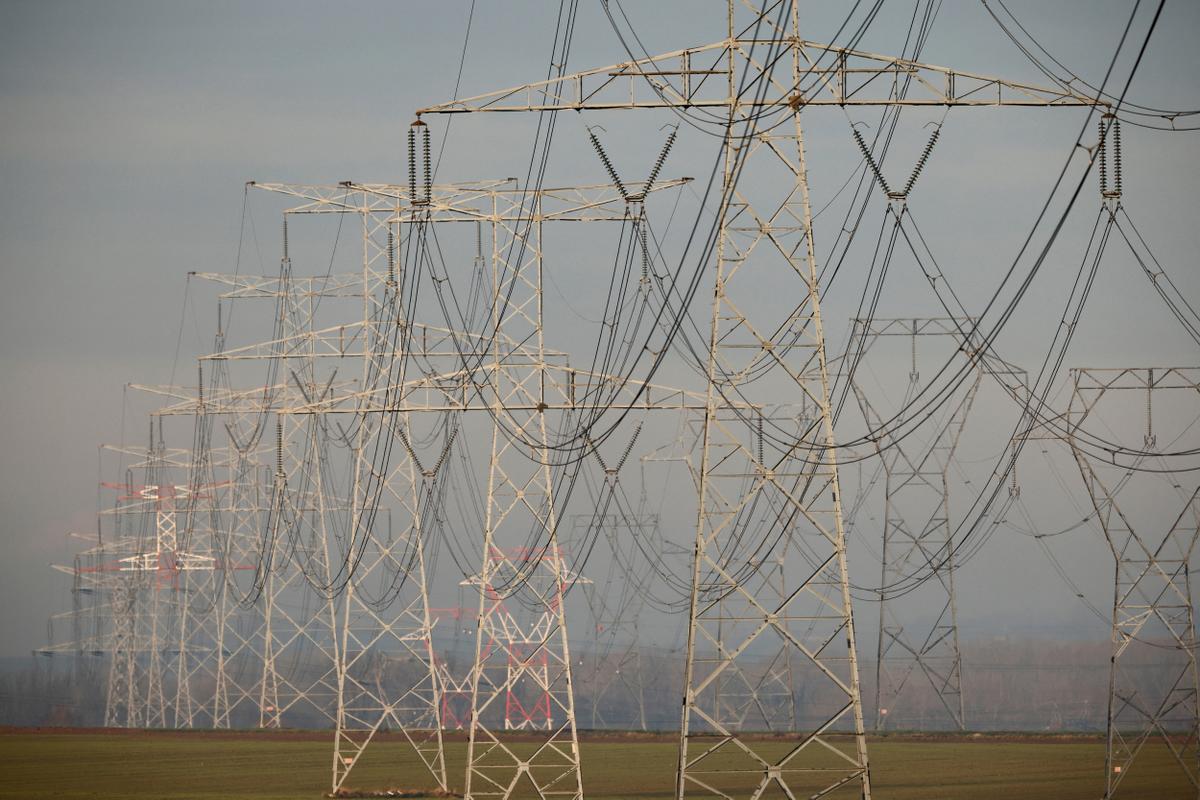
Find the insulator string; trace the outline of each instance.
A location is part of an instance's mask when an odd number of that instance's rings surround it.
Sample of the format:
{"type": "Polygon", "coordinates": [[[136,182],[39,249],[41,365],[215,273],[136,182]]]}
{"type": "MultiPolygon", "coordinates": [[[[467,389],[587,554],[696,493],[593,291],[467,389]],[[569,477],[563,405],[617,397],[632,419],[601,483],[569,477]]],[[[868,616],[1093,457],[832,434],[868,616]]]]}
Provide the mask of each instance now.
{"type": "Polygon", "coordinates": [[[1098,167],[1099,179],[1101,195],[1106,195],[1108,191],[1106,127],[1108,122],[1107,115],[1098,120],[1099,140],[1097,145],[1099,162],[1098,167]]]}
{"type": "Polygon", "coordinates": [[[643,192],[643,196],[647,196],[650,192],[672,147],[677,135],[678,125],[676,125],[669,134],[647,179],[643,192]]]}
{"type": "Polygon", "coordinates": [[[595,150],[610,178],[620,194],[627,201],[630,199],[628,193],[616,172],[610,160],[593,130],[589,127],[588,132],[589,138],[595,150]]]}
{"type": "Polygon", "coordinates": [[[409,195],[410,203],[415,202],[417,196],[416,189],[416,135],[415,128],[416,123],[409,128],[407,136],[408,163],[409,195]]]}
{"type": "Polygon", "coordinates": [[[883,176],[861,134],[857,128],[851,127],[852,134],[863,156],[882,190],[888,195],[892,194],[891,190],[883,176]]]}
{"type": "Polygon", "coordinates": [[[921,173],[931,153],[939,138],[941,129],[938,125],[932,133],[907,182],[903,190],[903,195],[907,196],[921,173]]]}

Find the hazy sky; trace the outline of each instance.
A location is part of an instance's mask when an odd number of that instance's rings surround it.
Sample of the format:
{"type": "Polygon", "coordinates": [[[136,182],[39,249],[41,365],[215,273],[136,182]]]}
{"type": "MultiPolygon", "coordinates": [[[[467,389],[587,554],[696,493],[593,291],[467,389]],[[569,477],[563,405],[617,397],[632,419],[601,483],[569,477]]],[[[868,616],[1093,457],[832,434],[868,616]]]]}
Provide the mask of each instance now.
{"type": "MultiPolygon", "coordinates": [[[[66,534],[95,529],[97,444],[120,439],[123,387],[128,383],[166,383],[176,369],[190,376],[211,335],[211,308],[183,302],[187,271],[232,271],[237,251],[245,180],[403,181],[403,138],[415,108],[452,97],[469,7],[466,2],[30,2],[0,2],[0,343],[0,538],[6,550],[0,571],[0,655],[18,655],[44,644],[46,615],[69,608],[68,580],[48,569],[78,548],[66,534]]],[[[969,300],[985,298],[1015,253],[1084,119],[1078,110],[952,113],[913,205],[969,300]]],[[[1146,132],[1125,127],[1127,206],[1160,259],[1189,298],[1199,298],[1200,134],[1146,132]]],[[[1162,364],[1200,361],[1128,262],[1106,266],[1069,364],[1162,364]]],[[[959,580],[965,606],[982,627],[1032,630],[1047,622],[1092,624],[1027,539],[1000,536],[959,580]]],[[[459,94],[468,95],[544,77],[558,4],[482,2],[477,6],[459,94]]],[[[1101,77],[1132,4],[1075,0],[1049,4],[1025,0],[1009,6],[1056,57],[1095,84],[1101,77]]],[[[1169,1],[1129,97],[1144,105],[1200,109],[1200,4],[1169,1]]],[[[601,122],[618,166],[637,173],[652,161],[668,117],[563,116],[547,185],[606,180],[586,141],[585,122],[601,122]]],[[[945,3],[923,60],[1045,84],[976,2],[945,3]]],[[[525,174],[531,119],[473,117],[455,120],[438,177],[453,181],[525,174]]],[[[1091,183],[1010,343],[1012,357],[1032,361],[1057,319],[1060,290],[1072,277],[1098,205],[1091,183]]],[[[722,3],[626,3],[628,13],[652,53],[721,38],[722,3]]],[[[815,199],[831,198],[857,157],[845,118],[835,111],[813,124],[809,145],[815,199]]],[[[616,63],[626,58],[598,2],[582,2],[570,69],[616,63]]],[[[1087,533],[1064,547],[1102,604],[1110,591],[1105,549],[1087,533]]],[[[894,0],[863,43],[864,50],[898,52],[912,3],[894,0]]],[[[697,176],[710,166],[714,145],[683,134],[665,173],[697,176]]],[[[844,5],[806,3],[805,36],[821,41],[833,32],[844,5]]],[[[259,217],[264,270],[274,270],[277,217],[259,217]]],[[[906,136],[914,159],[926,134],[915,116],[906,136]]],[[[828,314],[848,317],[850,298],[834,299],[828,314]]],[[[1145,9],[1130,34],[1140,41],[1151,16],[1145,9]]],[[[891,310],[902,313],[908,288],[901,285],[891,310]]],[[[558,289],[570,296],[575,278],[564,272],[558,289]]],[[[1122,83],[1130,65],[1126,59],[1114,73],[1122,83]]],[[[256,271],[257,256],[247,255],[245,270],[256,271]]]]}

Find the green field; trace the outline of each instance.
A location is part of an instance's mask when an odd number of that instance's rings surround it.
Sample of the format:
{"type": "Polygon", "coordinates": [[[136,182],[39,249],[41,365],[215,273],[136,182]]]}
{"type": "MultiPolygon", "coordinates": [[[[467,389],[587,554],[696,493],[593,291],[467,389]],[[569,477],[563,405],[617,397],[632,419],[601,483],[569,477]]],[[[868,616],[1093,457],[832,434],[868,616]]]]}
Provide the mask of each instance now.
{"type": "MultiPolygon", "coordinates": [[[[274,800],[321,797],[327,789],[332,757],[328,738],[192,733],[59,733],[11,731],[0,734],[0,797],[13,798],[249,799],[274,800]]],[[[942,741],[922,741],[891,737],[870,742],[875,797],[881,800],[991,800],[1066,800],[1101,797],[1104,747],[1098,739],[1054,742],[983,738],[942,741]]],[[[676,747],[668,740],[650,741],[586,741],[582,746],[586,795],[593,800],[670,797],[676,747]]],[[[393,740],[375,744],[350,781],[357,788],[419,788],[433,785],[404,744],[393,740]]],[[[1129,790],[1120,797],[1160,800],[1191,797],[1181,775],[1164,746],[1147,745],[1123,787],[1129,790]]],[[[465,744],[446,744],[452,788],[461,789],[465,744]]]]}

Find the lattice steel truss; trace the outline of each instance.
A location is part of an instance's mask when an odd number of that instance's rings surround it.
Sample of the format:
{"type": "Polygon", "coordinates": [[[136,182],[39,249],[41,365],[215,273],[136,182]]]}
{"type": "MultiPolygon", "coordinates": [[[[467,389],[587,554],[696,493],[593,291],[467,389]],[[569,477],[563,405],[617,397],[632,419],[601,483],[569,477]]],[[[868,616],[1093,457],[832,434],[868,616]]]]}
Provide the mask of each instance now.
{"type": "Polygon", "coordinates": [[[802,40],[796,3],[762,9],[729,0],[725,40],[424,108],[420,114],[577,110],[714,108],[728,113],[722,203],[719,219],[697,531],[677,794],[762,796],[765,791],[822,795],[844,788],[869,798],[870,790],[829,395],[829,388],[800,111],[820,105],[1051,106],[1099,105],[1098,101],[1064,89],[1048,89],[802,40]],[[791,647],[800,673],[814,686],[804,732],[780,751],[749,736],[762,720],[742,726],[721,717],[715,688],[734,664],[759,657],[758,650],[791,647]],[[761,425],[764,409],[778,399],[811,401],[819,414],[813,425],[761,425]],[[781,598],[765,567],[787,557],[784,575],[796,575],[781,598]],[[767,110],[791,116],[786,132],[777,122],[760,130],[757,120],[767,110]],[[801,299],[789,308],[764,310],[768,295],[801,299]],[[759,86],[763,91],[742,93],[743,86],[759,86]]]}
{"type": "MultiPolygon", "coordinates": [[[[881,586],[888,586],[928,564],[937,564],[933,580],[926,581],[901,608],[881,594],[876,669],[875,729],[882,731],[912,678],[925,677],[953,726],[965,731],[962,667],[954,586],[954,567],[950,516],[950,483],[948,475],[983,374],[978,367],[964,389],[954,396],[942,421],[922,440],[889,435],[873,441],[885,476],[881,576],[881,586]],[[929,608],[935,612],[931,624],[926,616],[929,608]],[[914,616],[913,609],[920,609],[921,617],[914,616]]],[[[910,338],[912,361],[902,407],[919,391],[918,338],[937,336],[961,342],[974,325],[973,319],[935,318],[885,319],[854,319],[851,349],[867,359],[871,346],[882,337],[910,338]]],[[[872,403],[860,380],[850,384],[868,428],[883,428],[884,418],[872,403]]]]}
{"type": "Polygon", "coordinates": [[[73,652],[78,656],[109,656],[104,721],[107,727],[207,727],[212,725],[212,692],[218,666],[214,604],[226,566],[214,549],[214,540],[205,512],[217,487],[199,485],[190,478],[190,452],[166,448],[152,424],[152,446],[146,449],[104,447],[132,459],[125,473],[127,482],[101,484],[119,493],[113,506],[100,512],[109,529],[96,544],[78,555],[73,566],[57,568],[73,576],[75,607],[71,613],[74,641],[47,648],[44,653],[73,652]]]}
{"type": "MultiPolygon", "coordinates": [[[[363,586],[388,578],[419,594],[425,594],[418,509],[445,453],[428,456],[428,470],[405,432],[421,416],[473,410],[520,420],[525,436],[544,437],[539,418],[544,411],[573,412],[589,402],[583,391],[612,392],[618,401],[644,408],[700,408],[702,398],[679,391],[568,368],[561,355],[545,350],[541,337],[541,252],[536,240],[545,221],[621,221],[627,219],[626,199],[609,186],[526,191],[500,183],[432,188],[415,203],[408,189],[391,185],[303,186],[254,183],[255,187],[305,200],[287,214],[353,214],[363,220],[364,268],[359,290],[350,277],[335,275],[320,284],[288,279],[286,251],[284,279],[205,275],[231,286],[230,297],[277,297],[290,291],[312,303],[320,296],[366,296],[364,322],[317,329],[301,310],[290,315],[301,320],[272,341],[224,350],[206,358],[215,364],[262,360],[288,363],[290,374],[275,384],[248,390],[223,385],[200,399],[170,387],[157,391],[177,400],[161,413],[221,416],[275,414],[277,432],[277,469],[270,542],[296,550],[295,519],[308,512],[312,545],[327,548],[314,559],[335,577],[352,553],[357,563],[338,597],[340,611],[332,624],[323,619],[334,600],[317,598],[319,611],[297,618],[281,614],[270,598],[283,595],[277,584],[311,576],[311,569],[296,570],[282,554],[267,578],[265,664],[280,663],[278,648],[312,643],[334,665],[338,700],[334,787],[339,789],[381,725],[398,724],[444,787],[436,669],[429,642],[433,621],[423,612],[429,601],[363,599],[363,586]],[[498,305],[492,307],[495,336],[437,328],[398,317],[398,282],[407,267],[394,256],[402,240],[422,234],[423,226],[448,222],[482,223],[492,228],[493,297],[507,298],[502,321],[498,305]],[[316,472],[311,455],[320,445],[313,430],[336,414],[354,414],[358,440],[352,445],[354,477],[347,499],[310,485],[306,496],[294,488],[316,472]],[[382,697],[380,648],[389,644],[422,663],[420,682],[397,698],[382,697]],[[359,380],[306,379],[317,363],[360,357],[365,367],[359,380]],[[392,503],[404,532],[390,538],[372,526],[382,496],[392,503]],[[321,517],[348,508],[351,536],[341,543],[321,529],[321,517]],[[406,454],[393,462],[379,464],[363,455],[377,443],[400,441],[406,454]],[[422,359],[422,376],[409,379],[391,367],[412,358],[422,359]],[[490,354],[484,363],[463,365],[464,351],[490,354]],[[516,345],[510,331],[521,325],[525,344],[516,345]],[[401,552],[418,554],[415,563],[396,557],[401,552]],[[515,250],[517,259],[510,265],[502,254],[515,250]]],[[[490,504],[496,520],[517,519],[529,509],[533,494],[517,475],[527,447],[512,447],[500,437],[493,462],[490,504]],[[517,508],[504,498],[512,485],[521,494],[517,508]]],[[[262,706],[281,716],[290,708],[276,687],[286,685],[292,702],[327,696],[331,673],[324,671],[303,686],[288,685],[281,670],[264,669],[262,706]]],[[[655,189],[677,187],[682,181],[662,181],[655,189]]],[[[573,713],[569,715],[569,740],[575,742],[573,713]]],[[[571,746],[574,768],[578,772],[577,747],[571,746]]],[[[565,628],[553,632],[565,642],[565,628]]]]}
{"type": "MultiPolygon", "coordinates": [[[[403,438],[403,420],[420,412],[484,411],[518,429],[523,442],[545,441],[544,412],[577,408],[577,389],[615,391],[647,408],[698,405],[699,399],[674,391],[639,384],[617,385],[617,380],[551,363],[557,356],[544,349],[541,328],[541,268],[540,225],[554,220],[619,221],[626,218],[625,200],[608,186],[545,190],[433,188],[428,201],[412,203],[403,188],[378,185],[360,187],[345,185],[339,191],[317,187],[270,187],[312,199],[309,211],[341,210],[348,190],[361,204],[352,208],[392,208],[389,224],[408,226],[455,222],[483,222],[491,227],[493,287],[492,323],[497,335],[490,338],[490,355],[484,363],[454,370],[436,369],[410,381],[396,375],[381,383],[313,396],[280,412],[300,417],[349,412],[364,416],[377,413],[394,420],[392,434],[403,438]]],[[[496,759],[503,769],[532,776],[542,792],[553,793],[563,781],[543,782],[541,766],[574,772],[572,795],[578,790],[578,757],[565,630],[560,619],[544,633],[551,638],[540,648],[525,643],[536,663],[546,654],[546,668],[542,671],[548,694],[569,708],[546,733],[549,744],[537,749],[533,759],[524,761],[502,746],[490,746],[496,738],[481,710],[502,694],[506,703],[514,696],[505,688],[492,693],[482,667],[499,648],[479,643],[476,668],[471,672],[473,708],[469,768],[475,776],[496,776],[496,759]],[[482,698],[477,685],[484,680],[482,698]]],[[[489,482],[489,528],[534,524],[534,531],[553,531],[553,507],[549,492],[547,460],[501,435],[495,435],[489,482]]],[[[463,332],[433,331],[445,346],[479,350],[463,332]]],[[[528,678],[530,665],[517,661],[505,664],[505,673],[515,680],[528,678]]],[[[491,621],[480,613],[479,631],[490,630],[491,621]]],[[[481,611],[491,608],[486,588],[481,594],[481,611]]],[[[427,357],[429,328],[420,340],[427,357]]],[[[411,464],[420,461],[405,440],[411,464]]],[[[364,546],[375,547],[368,533],[362,536],[364,546]]],[[[391,351],[374,356],[382,366],[391,351]]],[[[370,737],[355,745],[360,755],[370,737]]],[[[656,188],[668,188],[680,182],[665,181],[656,188]]],[[[561,606],[552,604],[556,618],[561,616],[561,606]]],[[[335,775],[335,786],[344,781],[344,775],[335,775]]],[[[559,561],[543,555],[538,560],[559,561]]]]}
{"type": "Polygon", "coordinates": [[[494,365],[486,387],[493,420],[481,572],[478,577],[479,610],[472,692],[472,724],[468,745],[465,796],[508,798],[516,792],[543,798],[551,796],[580,797],[582,790],[571,668],[563,595],[572,578],[564,565],[557,537],[558,522],[546,417],[543,410],[545,349],[542,301],[542,225],[535,205],[525,221],[501,222],[493,236],[492,325],[512,339],[529,343],[512,351],[497,341],[487,358],[494,365]],[[503,729],[537,728],[537,747],[531,757],[497,735],[500,723],[494,717],[503,709],[503,729]]]}
{"type": "MultiPolygon", "coordinates": [[[[1189,564],[1200,530],[1200,481],[1189,471],[1173,471],[1174,453],[1194,448],[1197,437],[1186,428],[1167,431],[1172,422],[1155,421],[1155,408],[1162,413],[1171,401],[1181,402],[1191,420],[1200,406],[1200,368],[1194,367],[1072,369],[1072,398],[1060,430],[1073,455],[1115,560],[1111,663],[1107,725],[1106,798],[1120,797],[1143,747],[1155,738],[1166,745],[1195,796],[1200,797],[1200,677],[1197,666],[1194,602],[1191,593],[1189,564]],[[1133,466],[1117,466],[1089,443],[1088,431],[1113,430],[1119,444],[1138,454],[1133,466]],[[1134,664],[1147,656],[1163,666],[1163,681],[1147,682],[1125,666],[1134,664]],[[1149,504],[1134,495],[1131,486],[1147,492],[1154,483],[1163,491],[1149,504]]],[[[1128,790],[1137,794],[1136,776],[1128,790]]]]}
{"type": "MultiPolygon", "coordinates": [[[[593,626],[589,686],[591,701],[590,729],[623,727],[627,720],[615,717],[612,706],[624,703],[636,709],[636,726],[643,731],[648,730],[645,698],[646,682],[641,660],[639,617],[646,603],[646,592],[638,582],[648,580],[652,564],[646,553],[662,554],[657,531],[659,522],[656,514],[639,513],[632,517],[622,514],[580,515],[575,519],[576,540],[582,540],[590,531],[604,536],[612,555],[606,576],[584,586],[593,626]],[[640,545],[630,546],[627,541],[635,537],[642,539],[640,545]]],[[[605,475],[606,491],[615,491],[616,472],[605,475]]],[[[601,498],[598,509],[607,505],[601,498]]]]}
{"type": "MultiPolygon", "coordinates": [[[[795,649],[782,642],[760,655],[756,662],[749,659],[736,660],[724,669],[714,684],[713,694],[714,716],[734,731],[761,729],[774,733],[787,733],[797,729],[797,685],[793,654],[795,649]]],[[[787,581],[784,572],[786,557],[782,555],[769,564],[754,563],[753,569],[763,575],[760,601],[768,598],[773,602],[769,607],[781,607],[786,604],[787,581]]],[[[718,639],[724,634],[722,624],[736,626],[738,612],[722,599],[716,613],[718,639]]]]}
{"type": "MultiPolygon", "coordinates": [[[[542,227],[544,219],[541,198],[535,194],[531,206],[521,197],[493,222],[491,326],[512,341],[527,343],[513,349],[498,338],[489,353],[485,395],[481,401],[493,418],[481,571],[477,578],[479,604],[465,796],[507,798],[524,793],[540,798],[583,796],[571,663],[563,597],[565,588],[578,579],[564,565],[558,538],[558,520],[546,413],[562,401],[546,388],[554,380],[548,376],[542,301],[542,227]],[[531,752],[523,750],[497,734],[512,727],[538,732],[531,752]],[[503,704],[503,723],[495,719],[503,704]]],[[[623,202],[610,211],[626,215],[623,202]]]]}
{"type": "Polygon", "coordinates": [[[317,710],[335,724],[333,790],[339,790],[378,731],[394,727],[402,731],[443,790],[446,786],[422,542],[416,454],[393,463],[375,457],[383,443],[404,436],[405,416],[364,413],[352,402],[340,410],[354,414],[350,435],[318,415],[288,415],[280,410],[345,394],[367,400],[376,387],[398,381],[392,366],[401,350],[413,354],[396,333],[402,330],[419,344],[417,355],[427,360],[456,353],[446,342],[458,334],[409,325],[399,309],[396,200],[347,186],[252,185],[306,201],[285,213],[284,250],[279,277],[202,275],[232,288],[221,299],[268,298],[276,301],[280,323],[274,340],[219,351],[202,359],[214,376],[206,398],[186,399],[168,408],[171,413],[200,413],[224,419],[234,445],[244,447],[234,429],[261,432],[274,422],[275,464],[268,515],[232,522],[262,525],[265,542],[260,557],[263,622],[260,631],[239,639],[240,646],[261,649],[263,665],[257,700],[262,725],[279,726],[292,713],[317,710]],[[317,279],[292,277],[286,221],[314,213],[346,214],[358,219],[362,241],[362,272],[317,279]],[[319,328],[316,313],[320,300],[329,297],[362,299],[361,321],[319,328]],[[248,390],[235,388],[227,373],[230,363],[263,362],[279,382],[248,390]],[[338,369],[348,364],[362,369],[357,380],[338,379],[338,369]]]}

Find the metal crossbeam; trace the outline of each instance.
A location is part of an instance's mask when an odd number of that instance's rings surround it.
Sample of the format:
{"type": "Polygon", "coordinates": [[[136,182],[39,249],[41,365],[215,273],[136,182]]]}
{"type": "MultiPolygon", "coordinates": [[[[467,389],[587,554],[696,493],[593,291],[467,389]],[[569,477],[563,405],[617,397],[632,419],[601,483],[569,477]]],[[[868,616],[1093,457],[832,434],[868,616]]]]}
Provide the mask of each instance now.
{"type": "Polygon", "coordinates": [[[732,103],[743,110],[782,109],[812,106],[1105,106],[1109,104],[1066,87],[1042,87],[859,50],[829,46],[782,34],[777,38],[746,38],[735,36],[706,45],[674,51],[421,108],[417,115],[480,112],[693,108],[729,109],[732,103]],[[735,60],[761,71],[754,54],[779,45],[781,63],[796,63],[789,82],[772,81],[771,90],[760,97],[731,100],[735,60]],[[898,90],[902,83],[909,88],[902,96],[898,90]]]}
{"type": "MultiPolygon", "coordinates": [[[[288,209],[287,214],[349,213],[371,215],[392,215],[387,220],[395,225],[418,221],[425,223],[475,223],[479,222],[523,224],[549,222],[622,222],[630,217],[629,202],[614,185],[603,184],[531,190],[517,186],[515,179],[480,184],[432,186],[429,201],[414,204],[408,187],[402,185],[345,182],[337,185],[312,185],[269,183],[251,183],[254,188],[298,198],[307,202],[288,209]]],[[[651,186],[636,182],[626,185],[627,193],[644,197],[647,191],[659,192],[688,184],[692,178],[658,180],[651,186]]]]}

